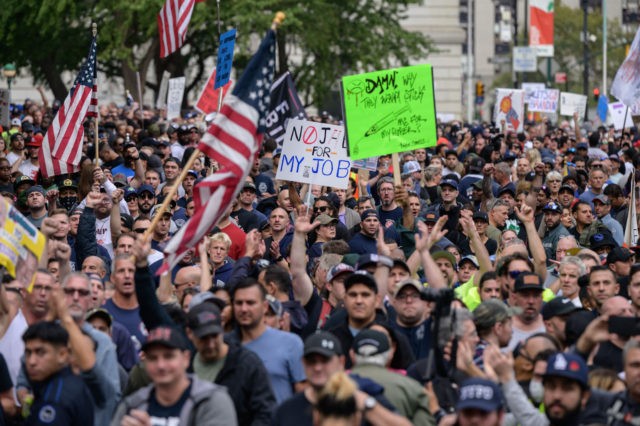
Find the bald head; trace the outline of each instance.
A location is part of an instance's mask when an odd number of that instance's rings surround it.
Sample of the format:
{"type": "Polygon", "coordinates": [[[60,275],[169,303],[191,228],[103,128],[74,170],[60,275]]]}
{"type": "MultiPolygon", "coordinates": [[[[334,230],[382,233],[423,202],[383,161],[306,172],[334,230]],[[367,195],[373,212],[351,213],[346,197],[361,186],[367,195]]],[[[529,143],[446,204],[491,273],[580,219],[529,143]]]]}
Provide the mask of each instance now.
{"type": "Polygon", "coordinates": [[[178,300],[181,300],[185,289],[188,288],[197,286],[200,282],[201,271],[200,267],[196,266],[186,266],[179,269],[176,275],[174,282],[175,293],[178,300]]]}
{"type": "Polygon", "coordinates": [[[632,317],[635,316],[633,309],[631,305],[628,300],[621,296],[613,296],[605,301],[602,305],[601,311],[602,315],[632,317]]]}

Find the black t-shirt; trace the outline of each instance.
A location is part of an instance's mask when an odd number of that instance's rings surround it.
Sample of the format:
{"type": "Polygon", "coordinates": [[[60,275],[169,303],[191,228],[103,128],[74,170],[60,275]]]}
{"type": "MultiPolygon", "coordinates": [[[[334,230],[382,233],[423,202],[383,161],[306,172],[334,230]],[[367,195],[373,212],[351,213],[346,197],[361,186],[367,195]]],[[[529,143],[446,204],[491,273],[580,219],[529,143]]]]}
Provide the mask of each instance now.
{"type": "MultiPolygon", "coordinates": [[[[0,353],[0,392],[5,392],[12,388],[13,386],[12,382],[4,356],[0,353]]],[[[1,404],[0,407],[0,426],[4,426],[5,424],[4,417],[4,413],[1,404]]]]}
{"type": "Polygon", "coordinates": [[[192,384],[190,383],[188,387],[177,402],[172,405],[168,406],[161,405],[157,400],[155,396],[155,390],[152,390],[149,398],[148,413],[151,418],[151,426],[171,426],[180,424],[180,417],[181,411],[191,392],[191,388],[192,384]]]}
{"type": "Polygon", "coordinates": [[[606,368],[619,372],[623,371],[622,349],[608,341],[600,344],[599,348],[593,360],[594,366],[606,368]]]}

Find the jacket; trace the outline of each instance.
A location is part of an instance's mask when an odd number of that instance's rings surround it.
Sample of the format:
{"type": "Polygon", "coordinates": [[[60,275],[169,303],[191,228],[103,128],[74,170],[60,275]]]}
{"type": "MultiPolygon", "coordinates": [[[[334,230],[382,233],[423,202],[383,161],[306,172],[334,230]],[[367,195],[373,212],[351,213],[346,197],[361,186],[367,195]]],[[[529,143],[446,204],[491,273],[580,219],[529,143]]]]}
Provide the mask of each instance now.
{"type": "MultiPolygon", "coordinates": [[[[190,375],[192,382],[191,391],[189,397],[181,409],[179,425],[184,426],[237,426],[237,420],[233,402],[224,388],[190,375]]],[[[149,385],[139,390],[122,401],[118,407],[110,426],[120,426],[123,417],[133,409],[147,411],[149,398],[154,385],[149,385]]]]}
{"type": "Polygon", "coordinates": [[[227,341],[229,351],[222,368],[216,377],[215,383],[226,387],[235,407],[239,426],[249,426],[269,425],[272,412],[276,405],[275,397],[271,388],[269,376],[263,363],[255,353],[231,341],[227,341]]]}

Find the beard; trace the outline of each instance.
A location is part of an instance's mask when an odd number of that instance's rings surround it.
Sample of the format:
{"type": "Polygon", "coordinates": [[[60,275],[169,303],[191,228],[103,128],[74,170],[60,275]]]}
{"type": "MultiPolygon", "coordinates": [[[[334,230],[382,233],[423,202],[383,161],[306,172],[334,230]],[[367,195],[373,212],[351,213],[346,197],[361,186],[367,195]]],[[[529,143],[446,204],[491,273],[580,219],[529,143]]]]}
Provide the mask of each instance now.
{"type": "Polygon", "coordinates": [[[575,425],[579,424],[581,408],[579,403],[574,409],[570,410],[563,406],[565,410],[564,414],[560,417],[551,417],[547,409],[545,413],[550,422],[550,425],[567,426],[575,425]]]}

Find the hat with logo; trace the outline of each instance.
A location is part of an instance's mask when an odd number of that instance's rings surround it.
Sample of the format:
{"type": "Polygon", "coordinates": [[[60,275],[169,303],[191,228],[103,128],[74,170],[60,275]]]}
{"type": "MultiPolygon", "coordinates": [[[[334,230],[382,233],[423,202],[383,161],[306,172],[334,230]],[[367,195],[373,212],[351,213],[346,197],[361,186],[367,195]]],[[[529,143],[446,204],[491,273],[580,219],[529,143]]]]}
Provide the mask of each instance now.
{"type": "Polygon", "coordinates": [[[326,331],[320,331],[307,337],[304,343],[304,350],[303,355],[306,357],[313,354],[318,354],[326,357],[339,356],[343,354],[340,342],[335,335],[326,331]]]}
{"type": "Polygon", "coordinates": [[[216,335],[222,333],[223,331],[220,309],[214,303],[201,303],[191,308],[190,307],[187,317],[188,325],[196,337],[201,338],[205,336],[214,334],[216,335]]]}
{"type": "Polygon", "coordinates": [[[442,180],[440,184],[441,187],[446,186],[448,186],[456,190],[457,192],[458,188],[458,182],[452,179],[444,179],[446,180],[442,180]]]}
{"type": "Polygon", "coordinates": [[[362,284],[372,289],[377,293],[378,289],[375,279],[371,274],[366,271],[361,270],[357,270],[352,273],[349,277],[347,277],[344,283],[345,291],[347,291],[354,285],[358,284],[362,284]]]}
{"type": "Polygon", "coordinates": [[[74,180],[70,179],[64,179],[59,186],[59,190],[68,189],[73,189],[77,190],[78,189],[78,185],[77,184],[74,180]]]}
{"type": "Polygon", "coordinates": [[[421,167],[419,163],[416,161],[407,161],[403,166],[402,174],[408,174],[421,171],[421,167]]]}
{"type": "Polygon", "coordinates": [[[476,409],[488,412],[500,410],[503,406],[503,395],[499,386],[491,380],[479,378],[471,378],[463,382],[459,391],[459,398],[456,407],[457,411],[468,409],[476,409]]]}
{"type": "Polygon", "coordinates": [[[489,223],[488,216],[487,212],[477,211],[473,213],[473,220],[476,221],[483,221],[487,223],[489,223]]]}
{"type": "Polygon", "coordinates": [[[604,247],[609,247],[614,248],[619,246],[614,239],[611,233],[607,230],[602,231],[595,234],[590,237],[590,248],[595,251],[604,247]]]}
{"type": "Polygon", "coordinates": [[[356,355],[367,356],[374,356],[386,352],[390,350],[390,345],[389,340],[386,335],[381,332],[376,330],[366,329],[358,333],[354,339],[352,347],[356,355]]]}
{"type": "Polygon", "coordinates": [[[338,223],[338,219],[330,216],[324,213],[319,215],[318,215],[315,220],[315,221],[320,222],[321,225],[327,225],[332,224],[334,225],[338,223]]]}
{"type": "Polygon", "coordinates": [[[616,262],[628,262],[635,254],[635,253],[626,248],[622,247],[614,247],[608,254],[606,260],[607,264],[612,264],[616,262]]]}
{"type": "Polygon", "coordinates": [[[249,189],[254,191],[255,193],[257,190],[255,184],[251,182],[247,181],[245,181],[242,187],[242,189],[243,191],[249,189]]]}
{"type": "Polygon", "coordinates": [[[189,348],[185,338],[181,332],[175,328],[166,326],[159,326],[150,331],[142,348],[143,351],[147,351],[152,347],[157,345],[175,349],[186,350],[189,348]]]}
{"type": "Polygon", "coordinates": [[[606,195],[602,194],[599,194],[593,198],[592,202],[595,203],[595,201],[598,201],[605,205],[608,205],[609,203],[609,199],[606,195]]]}
{"type": "Polygon", "coordinates": [[[21,126],[21,122],[19,118],[13,118],[11,121],[11,126],[15,126],[19,127],[21,126]]]}
{"type": "Polygon", "coordinates": [[[197,171],[190,169],[187,171],[187,175],[189,175],[197,179],[200,177],[197,171]]]}
{"type": "Polygon", "coordinates": [[[35,182],[30,176],[26,175],[22,175],[18,177],[17,177],[14,182],[14,189],[17,189],[18,186],[24,183],[27,183],[34,186],[35,182]]]}
{"type": "Polygon", "coordinates": [[[439,217],[438,213],[436,212],[427,212],[424,219],[425,223],[435,223],[438,221],[439,217]]]}
{"type": "Polygon", "coordinates": [[[409,286],[415,288],[420,294],[423,289],[424,288],[421,282],[418,280],[410,278],[402,281],[397,284],[396,285],[395,290],[393,295],[395,298],[399,294],[402,289],[409,286]]]}
{"type": "Polygon", "coordinates": [[[137,190],[133,187],[129,186],[124,188],[124,197],[125,199],[131,196],[132,195],[136,195],[137,197],[138,193],[137,190]]]}
{"type": "Polygon", "coordinates": [[[554,377],[561,377],[576,381],[584,388],[589,388],[588,379],[588,369],[582,357],[569,352],[561,352],[553,355],[547,360],[547,368],[543,378],[554,377]]]}
{"type": "Polygon", "coordinates": [[[544,320],[548,320],[554,317],[560,316],[567,315],[579,309],[570,299],[560,297],[556,297],[544,305],[541,310],[541,313],[544,320]]]}
{"type": "Polygon", "coordinates": [[[41,147],[43,138],[36,138],[34,135],[33,137],[27,138],[27,140],[25,142],[25,146],[28,147],[41,147]]]}
{"type": "Polygon", "coordinates": [[[373,209],[367,209],[361,213],[361,221],[365,221],[367,219],[371,217],[374,217],[379,220],[379,217],[377,211],[373,209]]]}
{"type": "Polygon", "coordinates": [[[106,323],[108,327],[111,327],[113,319],[110,313],[106,310],[102,308],[96,308],[98,309],[93,309],[87,312],[85,316],[85,321],[89,321],[94,318],[98,318],[102,319],[106,323]]]}
{"type": "Polygon", "coordinates": [[[353,267],[344,263],[339,263],[331,268],[327,274],[326,279],[329,283],[330,282],[337,277],[341,275],[353,273],[355,270],[353,267]]]}
{"type": "Polygon", "coordinates": [[[543,282],[537,274],[529,272],[523,272],[518,275],[515,281],[514,288],[514,292],[517,292],[529,290],[539,290],[540,292],[544,291],[544,287],[543,282]]]}
{"type": "Polygon", "coordinates": [[[552,202],[546,204],[542,209],[543,212],[547,212],[554,213],[562,214],[562,206],[561,208],[559,204],[557,204],[552,201],[552,202]]]}
{"type": "Polygon", "coordinates": [[[489,299],[477,306],[473,313],[474,322],[479,330],[488,330],[496,324],[521,313],[520,308],[510,307],[500,300],[496,299],[489,299]]]}
{"type": "Polygon", "coordinates": [[[137,191],[137,194],[140,195],[144,192],[148,192],[155,196],[155,191],[152,186],[147,184],[144,184],[140,186],[137,191]]]}

